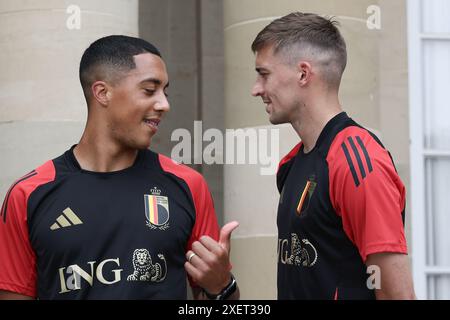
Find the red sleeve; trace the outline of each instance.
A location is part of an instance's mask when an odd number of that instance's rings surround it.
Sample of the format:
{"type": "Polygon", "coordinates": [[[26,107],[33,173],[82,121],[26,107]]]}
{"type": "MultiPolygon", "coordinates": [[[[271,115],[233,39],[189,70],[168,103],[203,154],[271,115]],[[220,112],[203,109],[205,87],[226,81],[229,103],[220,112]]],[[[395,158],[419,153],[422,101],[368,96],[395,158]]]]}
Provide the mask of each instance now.
{"type": "Polygon", "coordinates": [[[279,172],[281,167],[286,163],[296,156],[300,149],[302,145],[302,142],[299,142],[291,151],[280,160],[278,167],[277,172],[279,172]]]}
{"type": "Polygon", "coordinates": [[[33,250],[30,242],[27,218],[27,205],[30,194],[40,185],[54,179],[54,171],[53,162],[50,161],[16,181],[11,187],[6,196],[1,210],[0,233],[0,289],[17,293],[33,297],[36,297],[36,256],[33,250]]]}
{"type": "Polygon", "coordinates": [[[389,153],[364,129],[357,127],[349,127],[338,133],[331,146],[327,158],[329,170],[329,185],[330,198],[336,213],[341,216],[344,230],[349,238],[357,247],[364,263],[368,255],[375,253],[392,252],[407,254],[407,248],[402,217],[405,207],[405,188],[395,169],[389,153]]]}
{"type": "MultiPolygon", "coordinates": [[[[189,240],[187,244],[186,252],[192,249],[192,243],[198,240],[201,236],[206,235],[217,241],[219,240],[219,234],[220,230],[218,224],[212,197],[206,182],[200,174],[194,170],[184,165],[178,164],[171,159],[162,155],[159,155],[159,159],[163,170],[174,174],[185,181],[191,192],[195,208],[195,223],[189,240]]],[[[190,277],[189,279],[191,286],[195,286],[195,285],[190,277]]]]}

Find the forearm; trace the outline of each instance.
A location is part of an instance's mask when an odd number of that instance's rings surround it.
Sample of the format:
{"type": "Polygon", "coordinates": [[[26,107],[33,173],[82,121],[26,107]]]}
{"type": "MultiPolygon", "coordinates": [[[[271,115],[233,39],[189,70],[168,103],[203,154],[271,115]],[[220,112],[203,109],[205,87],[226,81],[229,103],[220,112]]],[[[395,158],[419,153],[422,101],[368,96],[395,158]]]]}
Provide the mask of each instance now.
{"type": "Polygon", "coordinates": [[[34,300],[34,298],[29,296],[24,295],[8,291],[0,290],[0,300],[34,300]]]}
{"type": "Polygon", "coordinates": [[[381,274],[382,279],[380,288],[375,290],[376,300],[412,300],[416,299],[412,282],[412,280],[409,276],[409,274],[405,274],[402,276],[400,276],[396,279],[394,279],[385,272],[383,277],[383,271],[382,269],[381,274]]]}
{"type": "Polygon", "coordinates": [[[377,299],[407,300],[416,299],[413,285],[412,276],[410,271],[408,258],[405,254],[389,253],[380,253],[369,256],[367,260],[367,265],[377,266],[378,268],[380,283],[378,287],[375,287],[375,294],[377,299]]]}

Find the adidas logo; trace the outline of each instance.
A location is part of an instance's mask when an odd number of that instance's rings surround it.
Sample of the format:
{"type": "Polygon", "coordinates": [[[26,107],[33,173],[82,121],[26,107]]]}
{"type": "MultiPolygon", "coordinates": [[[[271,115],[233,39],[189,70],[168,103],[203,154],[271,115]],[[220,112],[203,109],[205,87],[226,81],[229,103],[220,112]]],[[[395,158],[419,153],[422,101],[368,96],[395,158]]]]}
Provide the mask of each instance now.
{"type": "Polygon", "coordinates": [[[69,227],[69,226],[83,224],[83,223],[75,213],[68,206],[63,212],[56,220],[56,222],[50,226],[50,230],[56,230],[60,228],[69,227]]]}

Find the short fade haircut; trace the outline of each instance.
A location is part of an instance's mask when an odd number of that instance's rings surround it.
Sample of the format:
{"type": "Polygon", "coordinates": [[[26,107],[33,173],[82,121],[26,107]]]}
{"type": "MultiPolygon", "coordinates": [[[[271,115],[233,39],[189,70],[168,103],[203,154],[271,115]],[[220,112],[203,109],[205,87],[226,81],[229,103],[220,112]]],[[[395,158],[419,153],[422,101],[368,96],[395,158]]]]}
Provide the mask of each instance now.
{"type": "Polygon", "coordinates": [[[309,59],[317,63],[320,69],[322,77],[329,87],[334,88],[339,88],[340,82],[347,63],[347,57],[346,44],[337,27],[340,24],[332,18],[325,18],[313,13],[308,13],[294,12],[273,21],[262,30],[258,34],[252,44],[251,48],[254,53],[268,46],[273,46],[274,54],[282,53],[289,64],[296,64],[300,58],[309,59]]]}
{"type": "Polygon", "coordinates": [[[89,103],[91,96],[91,87],[94,82],[100,80],[110,81],[114,83],[121,79],[124,73],[136,68],[134,56],[144,53],[150,53],[161,57],[159,50],[152,44],[142,39],[121,35],[113,35],[101,38],[92,43],[85,51],[81,59],[79,71],[80,82],[87,102],[89,103]]]}

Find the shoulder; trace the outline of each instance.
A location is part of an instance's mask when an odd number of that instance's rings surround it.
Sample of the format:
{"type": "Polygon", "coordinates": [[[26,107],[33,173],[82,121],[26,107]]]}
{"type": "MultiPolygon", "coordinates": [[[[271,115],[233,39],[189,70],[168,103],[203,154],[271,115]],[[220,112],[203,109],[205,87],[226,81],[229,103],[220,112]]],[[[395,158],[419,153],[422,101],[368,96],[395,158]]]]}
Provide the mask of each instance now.
{"type": "Polygon", "coordinates": [[[294,157],[297,155],[302,145],[302,142],[300,142],[286,155],[283,157],[279,163],[276,176],[277,180],[277,188],[280,193],[282,189],[285,181],[288,175],[293,162],[294,157]]]}
{"type": "Polygon", "coordinates": [[[340,164],[341,162],[345,163],[349,158],[353,159],[354,157],[357,162],[361,158],[374,158],[387,155],[387,151],[377,136],[366,129],[356,125],[347,127],[337,133],[332,142],[326,158],[330,164],[340,164]]]}
{"type": "Polygon", "coordinates": [[[292,148],[290,152],[281,159],[278,166],[278,171],[280,171],[280,168],[286,164],[288,164],[298,153],[302,145],[302,142],[299,142],[297,145],[292,148]]]}
{"type": "Polygon", "coordinates": [[[354,125],[345,128],[336,135],[331,145],[326,158],[329,168],[331,178],[338,176],[345,176],[349,179],[353,180],[357,187],[369,176],[372,180],[376,177],[396,176],[397,175],[393,159],[376,135],[364,128],[354,125]]]}
{"type": "Polygon", "coordinates": [[[31,194],[40,186],[47,183],[55,180],[56,172],[53,160],[50,160],[13,182],[5,197],[4,204],[1,211],[1,214],[6,221],[7,211],[13,209],[17,210],[24,209],[22,210],[26,215],[26,203],[31,194]]]}
{"type": "Polygon", "coordinates": [[[201,218],[197,221],[203,220],[205,216],[214,216],[214,206],[209,188],[203,176],[193,169],[185,165],[178,163],[170,158],[161,154],[157,154],[159,162],[163,172],[170,174],[184,181],[192,198],[196,213],[196,216],[201,218]]]}
{"type": "Polygon", "coordinates": [[[163,171],[174,175],[179,178],[183,180],[188,184],[191,189],[194,188],[205,186],[206,184],[205,180],[201,174],[195,170],[183,164],[181,164],[170,158],[161,154],[157,154],[158,160],[161,167],[163,171]]]}
{"type": "Polygon", "coordinates": [[[19,192],[30,193],[36,188],[41,185],[54,180],[56,175],[56,172],[53,160],[50,160],[18,179],[14,182],[9,190],[11,194],[15,194],[19,192]]]}

